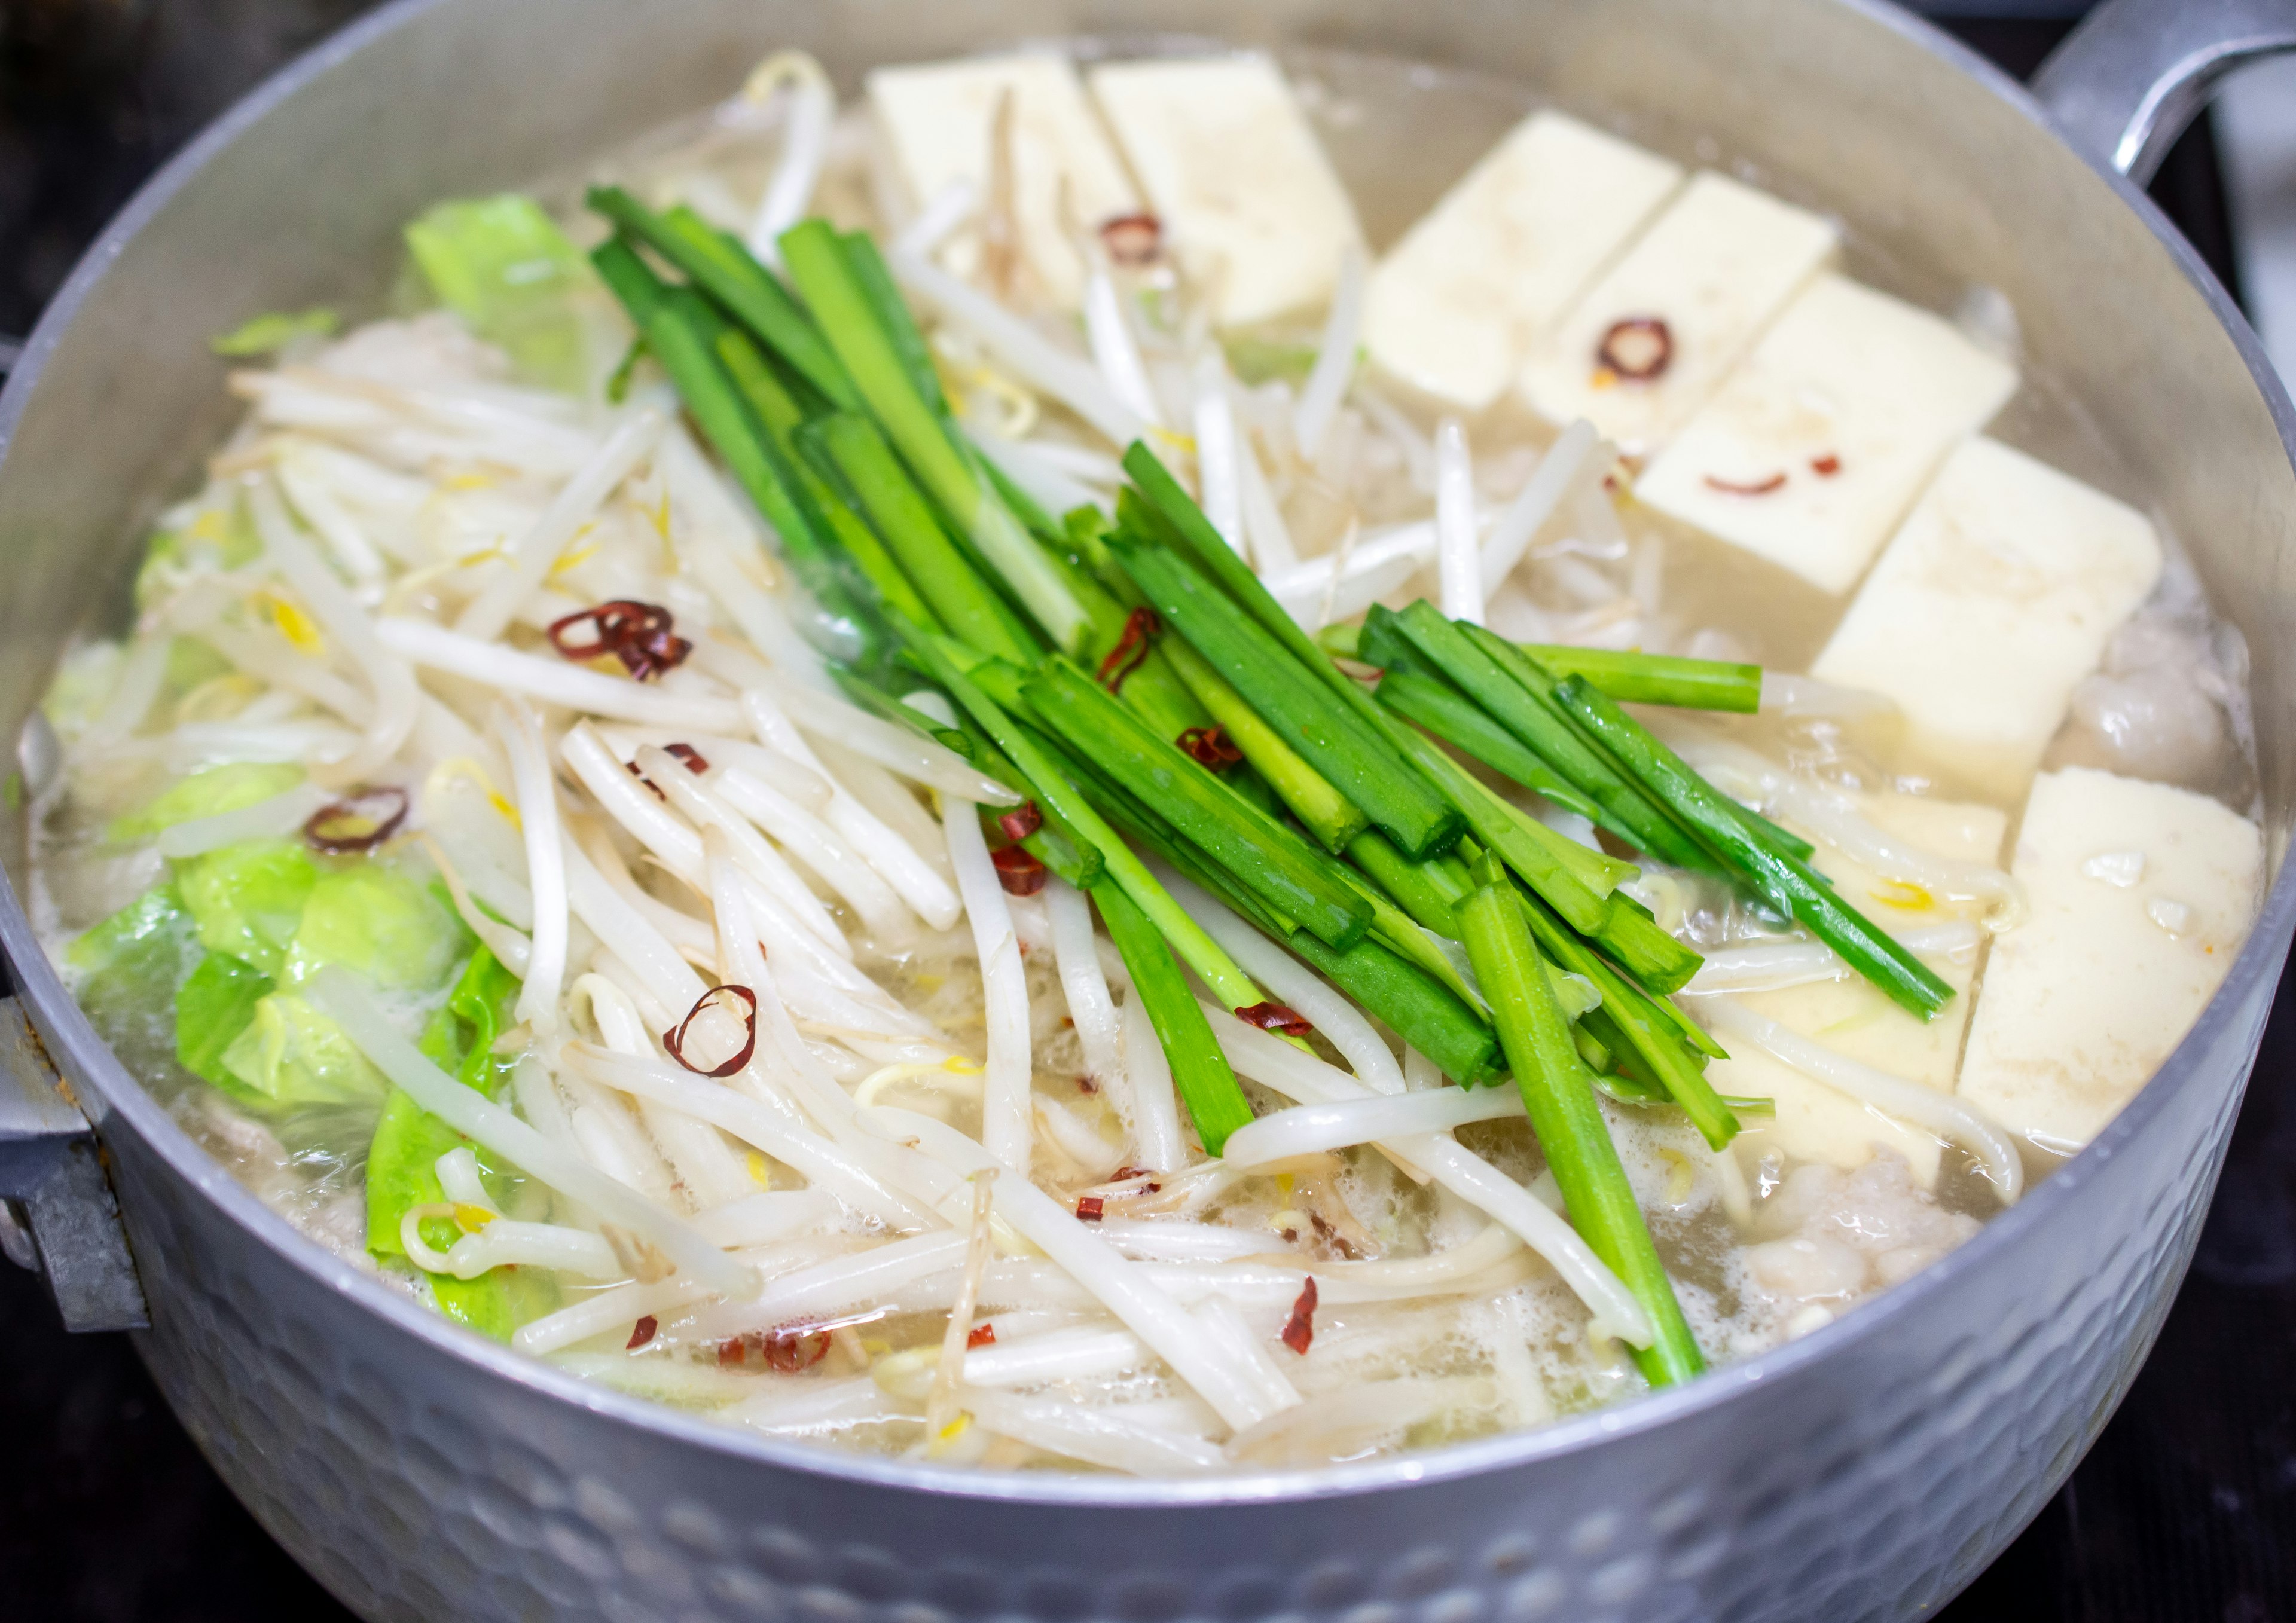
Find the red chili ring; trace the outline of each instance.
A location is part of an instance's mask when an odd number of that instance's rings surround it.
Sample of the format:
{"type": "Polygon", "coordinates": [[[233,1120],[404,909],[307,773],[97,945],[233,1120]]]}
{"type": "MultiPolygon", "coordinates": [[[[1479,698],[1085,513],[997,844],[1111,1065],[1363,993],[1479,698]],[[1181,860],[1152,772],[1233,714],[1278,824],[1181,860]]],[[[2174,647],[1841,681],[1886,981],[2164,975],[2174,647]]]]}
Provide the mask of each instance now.
{"type": "Polygon", "coordinates": [[[998,848],[990,855],[1003,889],[1011,894],[1023,897],[1036,894],[1045,887],[1048,873],[1043,863],[1019,845],[1010,845],[998,848]]]}
{"type": "Polygon", "coordinates": [[[747,1066],[756,1048],[758,1001],[754,992],[746,986],[726,982],[704,992],[675,1029],[662,1034],[663,1046],[682,1067],[694,1073],[718,1079],[732,1075],[747,1066]],[[722,993],[741,998],[746,1005],[744,1043],[730,1060],[715,1068],[706,1070],[686,1060],[681,1049],[691,1023],[722,993]]]}
{"type": "Polygon", "coordinates": [[[1097,668],[1096,680],[1111,693],[1119,693],[1124,679],[1142,664],[1149,654],[1151,640],[1161,631],[1160,620],[1153,611],[1144,606],[1130,611],[1117,643],[1097,668]]]}
{"type": "Polygon", "coordinates": [[[1636,316],[1616,321],[1605,332],[1596,349],[1596,362],[1620,379],[1638,382],[1650,381],[1662,374],[1669,365],[1674,350],[1670,329],[1663,319],[1649,316],[1636,316]],[[1650,357],[1638,364],[1631,364],[1619,353],[1617,346],[1620,339],[1652,339],[1656,345],[1650,357]]]}
{"type": "Polygon", "coordinates": [[[1103,222],[1098,229],[1103,243],[1112,262],[1133,268],[1153,263],[1160,254],[1162,232],[1160,217],[1152,212],[1141,211],[1115,216],[1103,222]]]}
{"type": "Polygon", "coordinates": [[[1237,1018],[1256,1028],[1290,1037],[1306,1037],[1314,1031],[1313,1025],[1292,1008],[1271,1002],[1264,1002],[1257,1004],[1237,1008],[1234,1012],[1237,1018]]]}
{"type": "Polygon", "coordinates": [[[1226,738],[1223,725],[1189,727],[1180,734],[1177,742],[1182,750],[1208,769],[1217,771],[1244,759],[1242,750],[1226,738]]]}
{"type": "Polygon", "coordinates": [[[301,831],[308,843],[324,855],[348,855],[367,852],[389,839],[405,821],[411,803],[405,789],[388,785],[362,791],[345,800],[324,807],[304,823],[301,831]],[[360,817],[374,825],[365,833],[329,834],[326,831],[330,823],[360,817]],[[388,816],[380,817],[361,809],[367,801],[385,800],[394,803],[388,816]]]}
{"type": "Polygon", "coordinates": [[[682,663],[692,651],[692,643],[673,634],[674,619],[668,609],[634,600],[613,600],[561,618],[551,624],[546,632],[554,647],[566,659],[581,663],[607,654],[618,658],[636,680],[649,680],[682,663]],[[570,642],[569,633],[586,623],[594,629],[592,642],[570,642]]]}
{"type": "Polygon", "coordinates": [[[1034,800],[1029,800],[998,816],[997,824],[1008,840],[1017,842],[1037,832],[1043,824],[1043,816],[1034,800]]]}

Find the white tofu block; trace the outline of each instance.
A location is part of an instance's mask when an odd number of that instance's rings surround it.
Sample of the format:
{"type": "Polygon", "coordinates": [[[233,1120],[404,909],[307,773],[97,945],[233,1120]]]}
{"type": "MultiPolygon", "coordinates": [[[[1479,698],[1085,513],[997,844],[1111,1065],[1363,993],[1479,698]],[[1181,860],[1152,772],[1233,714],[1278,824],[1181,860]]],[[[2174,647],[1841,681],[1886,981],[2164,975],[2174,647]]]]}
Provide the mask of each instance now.
{"type": "Polygon", "coordinates": [[[1811,672],[1824,680],[1884,693],[1900,706],[1914,750],[1963,779],[2013,795],[2023,789],[2063,718],[2076,684],[2097,667],[2108,637],[2150,593],[2160,572],[2162,552],[2152,527],[2141,513],[2014,449],[1981,437],[1958,447],[1879,560],[1811,672]]]}
{"type": "Polygon", "coordinates": [[[1840,594],[1854,585],[1951,447],[1988,422],[2016,389],[2016,372],[1936,316],[1830,273],[1818,277],[1786,308],[1735,372],[1637,480],[1636,496],[1660,512],[1793,571],[1824,591],[1840,594]]]}
{"type": "Polygon", "coordinates": [[[1353,208],[1281,72],[1264,56],[1236,56],[1128,61],[1095,68],[1089,76],[1091,89],[1185,272],[1210,295],[1215,321],[1224,328],[1244,325],[1324,303],[1332,291],[1342,252],[1362,238],[1353,208]]]}
{"type": "Polygon", "coordinates": [[[1532,114],[1481,159],[1384,257],[1368,282],[1365,332],[1366,345],[1376,364],[1414,388],[1471,411],[1484,409],[1504,389],[1538,339],[1680,184],[1679,166],[1561,113],[1543,111],[1532,114]]]}
{"type": "MultiPolygon", "coordinates": [[[[1013,181],[1021,258],[1045,297],[1064,308],[1080,303],[1083,270],[1062,212],[1063,188],[1074,226],[1087,230],[1140,206],[1130,182],[1091,110],[1073,64],[1062,55],[1025,54],[873,70],[866,90],[897,170],[918,207],[928,203],[953,182],[968,181],[986,198],[990,184],[993,130],[1000,96],[1013,94],[1013,181]]],[[[955,273],[970,276],[979,264],[979,234],[969,228],[955,235],[941,257],[955,273]]]]}
{"type": "MultiPolygon", "coordinates": [[[[1961,963],[1941,955],[1924,958],[1957,994],[1929,1023],[1901,1010],[1861,977],[1742,996],[1744,1005],[1833,1050],[1895,1076],[1950,1094],[1970,1009],[1974,953],[1961,963]]],[[[1925,1129],[1898,1120],[1740,1042],[1730,1059],[1710,1065],[1707,1077],[1719,1092],[1775,1098],[1775,1117],[1742,1117],[1742,1143],[1753,1157],[1775,1148],[1792,1159],[1854,1169],[1882,1148],[1901,1154],[1922,1186],[1933,1186],[1940,1162],[1940,1142],[1925,1129]]],[[[1870,821],[1911,846],[1951,862],[1997,867],[2006,829],[2006,816],[1996,807],[1887,794],[1859,799],[1859,808],[1870,821]]],[[[1833,879],[1840,896],[1895,934],[1978,916],[1978,905],[1959,904],[1890,881],[1821,844],[1815,865],[1833,879]]]]}
{"type": "MultiPolygon", "coordinates": [[[[1534,349],[1520,380],[1522,393],[1534,410],[1559,427],[1584,416],[1629,455],[1651,455],[1709,398],[1780,310],[1833,257],[1838,235],[1829,221],[1717,173],[1700,172],[1534,349]],[[1602,351],[1620,323],[1664,323],[1666,364],[1645,380],[1628,376],[1606,365],[1602,351]]],[[[1633,339],[1621,335],[1612,347],[1621,351],[1633,339]]]]}
{"type": "Polygon", "coordinates": [[[2037,779],[2017,838],[2013,871],[2031,905],[2028,922],[1994,939],[1960,1080],[1961,1095],[2007,1128],[2051,1151],[2067,1154],[2090,1141],[2141,1088],[2192,1026],[2221,981],[2254,918],[2262,881],[2262,843],[2256,825],[2212,799],[2161,784],[2074,766],[2037,779]]]}

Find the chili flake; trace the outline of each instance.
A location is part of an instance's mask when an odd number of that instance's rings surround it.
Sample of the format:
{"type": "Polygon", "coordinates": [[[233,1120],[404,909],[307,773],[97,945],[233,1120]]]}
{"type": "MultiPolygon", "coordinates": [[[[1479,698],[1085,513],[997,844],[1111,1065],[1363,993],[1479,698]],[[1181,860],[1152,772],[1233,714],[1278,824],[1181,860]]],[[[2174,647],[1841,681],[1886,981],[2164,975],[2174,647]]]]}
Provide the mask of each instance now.
{"type": "Polygon", "coordinates": [[[1314,1334],[1313,1316],[1318,1303],[1317,1287],[1313,1277],[1308,1275],[1292,1307],[1288,1320],[1281,1332],[1281,1340],[1296,1353],[1304,1357],[1308,1352],[1314,1334]]]}
{"type": "Polygon", "coordinates": [[[1238,1019],[1251,1026],[1288,1037],[1306,1037],[1313,1031],[1313,1025],[1292,1008],[1271,1002],[1264,1002],[1257,1004],[1237,1008],[1234,1012],[1238,1019]]]}

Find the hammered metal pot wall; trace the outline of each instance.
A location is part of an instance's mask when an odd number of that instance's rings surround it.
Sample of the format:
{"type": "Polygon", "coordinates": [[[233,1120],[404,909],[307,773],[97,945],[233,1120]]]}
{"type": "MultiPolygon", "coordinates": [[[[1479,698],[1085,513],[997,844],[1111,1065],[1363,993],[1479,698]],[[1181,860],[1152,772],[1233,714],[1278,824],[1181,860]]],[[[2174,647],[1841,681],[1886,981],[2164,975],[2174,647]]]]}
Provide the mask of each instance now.
{"type": "MultiPolygon", "coordinates": [[[[2110,1414],[2149,1347],[2192,1250],[2296,916],[2284,881],[2208,1015],[2141,1097],[2095,1146],[1958,1252],[1887,1297],[1792,1347],[1640,1405],[1436,1455],[1319,1474],[1177,1483],[955,1475],[770,1444],[579,1384],[462,1332],[296,1235],[194,1147],[97,1042],[34,943],[12,889],[0,903],[0,935],[29,1010],[104,1136],[152,1321],[140,1344],[168,1398],[228,1481],[291,1552],[363,1614],[412,1622],[534,1619],[1331,1618],[1365,1623],[1522,1619],[1899,1619],[1928,1612],[1964,1585],[2046,1501],[2110,1414]]],[[[2079,472],[2158,506],[2255,652],[2268,851],[2278,876],[2296,784],[2296,483],[2284,447],[2288,407],[2227,302],[2137,196],[2094,175],[2046,133],[2015,87],[1900,16],[1831,0],[409,0],[349,32],[240,109],[140,196],[56,302],[0,406],[0,722],[26,715],[70,631],[115,608],[142,517],[189,475],[229,415],[204,339],[260,309],[378,297],[399,223],[428,200],[554,171],[726,90],[770,45],[815,48],[849,87],[864,65],[1063,32],[1225,34],[1256,44],[1345,45],[1476,67],[1635,119],[1637,132],[1685,157],[1700,131],[1857,228],[1861,273],[1936,303],[1969,278],[2002,287],[2024,317],[2029,348],[2085,402],[2118,456],[2079,472]]],[[[23,878],[21,819],[0,809],[0,848],[12,887],[23,878]]]]}

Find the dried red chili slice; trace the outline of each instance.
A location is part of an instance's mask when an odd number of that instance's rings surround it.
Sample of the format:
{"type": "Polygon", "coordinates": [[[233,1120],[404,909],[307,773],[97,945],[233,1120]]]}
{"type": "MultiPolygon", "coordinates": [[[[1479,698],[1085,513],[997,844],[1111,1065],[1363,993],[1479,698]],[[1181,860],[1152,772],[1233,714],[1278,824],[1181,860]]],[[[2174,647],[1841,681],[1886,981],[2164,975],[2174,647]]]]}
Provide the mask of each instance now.
{"type": "Polygon", "coordinates": [[[673,742],[665,746],[665,751],[681,761],[691,771],[697,775],[707,774],[710,768],[709,760],[691,745],[684,742],[673,742]]]}
{"type": "Polygon", "coordinates": [[[634,600],[613,600],[563,617],[551,624],[546,632],[554,647],[567,659],[580,662],[608,655],[617,658],[636,680],[647,681],[682,663],[693,649],[690,642],[673,634],[674,619],[668,609],[634,600]],[[591,628],[590,641],[577,640],[577,633],[586,625],[591,628]]]}
{"type": "Polygon", "coordinates": [[[1042,813],[1032,799],[998,816],[996,824],[1009,840],[1017,843],[1036,832],[1043,824],[1042,813]]]}
{"type": "Polygon", "coordinates": [[[1078,1198],[1076,1214],[1079,1220],[1090,1222],[1101,1222],[1104,1216],[1104,1197],[1089,1195],[1078,1198]]]}
{"type": "Polygon", "coordinates": [[[1215,724],[1208,726],[1191,727],[1183,732],[1177,742],[1182,750],[1208,769],[1217,771],[1242,761],[1242,752],[1227,739],[1222,725],[1215,724]]]}
{"type": "Polygon", "coordinates": [[[1313,1025],[1292,1009],[1271,1001],[1235,1009],[1237,1018],[1254,1027],[1289,1037],[1306,1037],[1314,1030],[1313,1025]]]}
{"type": "Polygon", "coordinates": [[[1160,621],[1153,611],[1144,606],[1132,610],[1127,619],[1117,643],[1098,667],[1095,678],[1111,693],[1119,693],[1124,679],[1146,660],[1152,639],[1161,631],[1160,621]]]}
{"type": "Polygon", "coordinates": [[[1665,373],[1673,356],[1673,341],[1668,323],[1659,317],[1637,316],[1617,320],[1605,332],[1596,349],[1596,363],[1621,380],[1638,382],[1652,381],[1665,373]]]}
{"type": "Polygon", "coordinates": [[[406,820],[410,804],[406,791],[393,785],[365,790],[321,809],[306,821],[301,831],[307,842],[316,850],[327,855],[348,855],[367,852],[388,840],[406,820]]]}
{"type": "Polygon", "coordinates": [[[1759,496],[1773,493],[1787,483],[1787,474],[1778,471],[1758,481],[1747,482],[1730,481],[1712,475],[1703,476],[1703,481],[1708,487],[1726,494],[1746,496],[1759,496]]]}
{"type": "Polygon", "coordinates": [[[1830,478],[1839,473],[1841,467],[1841,457],[1832,453],[1827,453],[1811,459],[1809,464],[1813,471],[1821,477],[1830,478]]]}
{"type": "Polygon", "coordinates": [[[767,1365],[779,1373],[796,1373],[820,1361],[827,1353],[832,1340],[827,1332],[813,1329],[786,1329],[767,1334],[759,1340],[760,1351],[767,1365]]]}
{"type": "Polygon", "coordinates": [[[1289,1318],[1281,1332],[1281,1340],[1296,1353],[1304,1356],[1308,1352],[1314,1335],[1313,1316],[1318,1304],[1317,1287],[1313,1277],[1309,1275],[1295,1302],[1289,1318]]]}
{"type": "Polygon", "coordinates": [[[653,1316],[644,1316],[637,1320],[627,1345],[626,1350],[636,1350],[648,1344],[654,1337],[658,1330],[658,1319],[653,1316]]]}
{"type": "Polygon", "coordinates": [[[664,791],[641,771],[635,762],[624,762],[627,772],[653,795],[658,801],[667,803],[668,798],[664,791]]]}
{"type": "Polygon", "coordinates": [[[966,1344],[968,1350],[995,1344],[996,1340],[993,1324],[984,1323],[972,1327],[968,1332],[966,1344]]]}
{"type": "Polygon", "coordinates": [[[1155,262],[1161,251],[1161,226],[1160,218],[1152,212],[1141,211],[1112,217],[1100,225],[1099,234],[1111,260],[1119,265],[1136,268],[1155,262]]]}
{"type": "Polygon", "coordinates": [[[758,1001],[754,992],[746,986],[726,982],[704,992],[675,1029],[662,1034],[663,1046],[682,1067],[699,1075],[722,1078],[734,1074],[748,1064],[756,1048],[758,1001]],[[729,1059],[713,1069],[705,1069],[688,1061],[682,1051],[691,1023],[721,996],[739,998],[745,1005],[745,1038],[737,1052],[729,1059]]]}
{"type": "Polygon", "coordinates": [[[1000,883],[1008,893],[1018,896],[1031,896],[1041,890],[1046,882],[1047,870],[1038,859],[1018,845],[1001,847],[992,854],[992,862],[996,870],[1000,883]]]}

